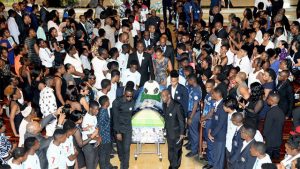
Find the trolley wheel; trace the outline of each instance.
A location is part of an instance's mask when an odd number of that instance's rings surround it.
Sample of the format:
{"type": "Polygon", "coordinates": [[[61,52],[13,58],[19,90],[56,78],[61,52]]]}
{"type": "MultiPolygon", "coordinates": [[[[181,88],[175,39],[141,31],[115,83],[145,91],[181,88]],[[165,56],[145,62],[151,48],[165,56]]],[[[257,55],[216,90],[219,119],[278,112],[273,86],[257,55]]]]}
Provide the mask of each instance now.
{"type": "Polygon", "coordinates": [[[137,158],[137,157],[134,157],[136,162],[137,158]]]}
{"type": "Polygon", "coordinates": [[[134,156],[135,161],[136,159],[137,161],[138,156],[136,153],[134,156]]]}
{"type": "Polygon", "coordinates": [[[162,154],[160,154],[159,157],[159,161],[162,162],[162,154]]]}

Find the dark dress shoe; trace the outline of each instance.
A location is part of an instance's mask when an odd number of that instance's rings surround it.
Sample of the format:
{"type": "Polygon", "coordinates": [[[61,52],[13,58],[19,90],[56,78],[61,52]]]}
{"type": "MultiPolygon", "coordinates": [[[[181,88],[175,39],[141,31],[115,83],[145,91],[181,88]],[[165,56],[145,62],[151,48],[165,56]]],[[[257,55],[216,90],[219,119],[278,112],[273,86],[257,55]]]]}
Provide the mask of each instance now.
{"type": "Polygon", "coordinates": [[[194,153],[190,152],[184,156],[189,157],[193,157],[197,155],[197,153],[194,153]]]}
{"type": "Polygon", "coordinates": [[[110,169],[118,169],[118,167],[116,166],[111,166],[110,169]]]}
{"type": "Polygon", "coordinates": [[[186,150],[191,150],[191,146],[186,146],[186,150]]]}
{"type": "Polygon", "coordinates": [[[190,145],[190,143],[188,142],[183,145],[184,146],[186,147],[190,145]]]}
{"type": "Polygon", "coordinates": [[[213,168],[213,166],[208,164],[206,165],[201,169],[209,169],[213,168]]]}

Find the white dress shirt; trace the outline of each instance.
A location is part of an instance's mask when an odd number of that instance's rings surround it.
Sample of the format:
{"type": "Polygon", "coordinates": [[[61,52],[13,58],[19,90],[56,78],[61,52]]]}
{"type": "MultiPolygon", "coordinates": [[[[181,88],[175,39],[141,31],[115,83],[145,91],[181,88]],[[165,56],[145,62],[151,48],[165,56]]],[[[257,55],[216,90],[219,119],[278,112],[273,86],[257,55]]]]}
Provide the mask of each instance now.
{"type": "Polygon", "coordinates": [[[261,44],[262,40],[263,40],[263,36],[261,30],[260,30],[256,32],[256,35],[255,40],[261,44]]]}
{"type": "Polygon", "coordinates": [[[233,64],[234,60],[234,56],[235,56],[233,52],[229,49],[226,53],[227,58],[228,60],[227,65],[229,65],[233,64]]]}
{"type": "MultiPolygon", "coordinates": [[[[82,62],[78,55],[78,53],[77,53],[73,56],[75,57],[71,57],[68,53],[66,56],[64,60],[64,65],[68,63],[74,66],[76,71],[80,73],[83,73],[83,69],[82,62]]],[[[74,79],[75,78],[80,78],[80,76],[72,75],[74,79]]]]}
{"type": "Polygon", "coordinates": [[[120,42],[119,40],[115,45],[115,46],[118,50],[120,54],[122,51],[122,47],[124,43],[120,42]]]}
{"type": "Polygon", "coordinates": [[[63,151],[62,151],[66,162],[67,164],[67,166],[73,166],[75,164],[75,160],[71,161],[68,157],[75,154],[74,148],[75,149],[73,142],[73,136],[69,136],[63,144],[62,142],[62,145],[63,151]]]}
{"type": "Polygon", "coordinates": [[[139,64],[141,67],[142,62],[143,58],[144,60],[143,53],[141,53],[137,52],[138,62],[139,60],[139,64]]]}
{"type": "Polygon", "coordinates": [[[172,99],[174,99],[176,91],[178,85],[178,83],[175,87],[171,86],[171,91],[172,99]]]}
{"type": "Polygon", "coordinates": [[[272,162],[269,155],[267,154],[264,155],[266,156],[261,159],[257,158],[256,159],[256,160],[254,164],[253,169],[261,169],[262,164],[268,163],[272,163],[272,162]]]}
{"type": "Polygon", "coordinates": [[[51,49],[45,48],[40,48],[39,51],[39,56],[41,60],[43,66],[47,67],[45,68],[49,68],[53,67],[55,57],[53,53],[49,50],[51,49]]]}
{"type": "Polygon", "coordinates": [[[248,144],[251,144],[249,143],[253,140],[250,140],[248,143],[245,139],[243,142],[243,146],[242,147],[241,152],[246,148],[248,144]]]}
{"type": "Polygon", "coordinates": [[[148,40],[144,39],[145,46],[146,48],[151,45],[151,42],[150,37],[148,40]]]}
{"type": "Polygon", "coordinates": [[[270,39],[269,41],[266,47],[265,46],[265,51],[267,51],[269,49],[274,49],[274,44],[270,39]]]}
{"type": "Polygon", "coordinates": [[[231,112],[233,113],[228,113],[228,123],[227,127],[226,140],[226,147],[229,152],[231,152],[232,146],[232,140],[234,136],[236,131],[237,131],[237,126],[236,126],[232,123],[231,119],[232,115],[236,112],[231,112]]]}
{"type": "MultiPolygon", "coordinates": [[[[92,134],[96,129],[97,123],[97,117],[95,116],[93,116],[88,113],[86,113],[86,114],[83,118],[82,124],[82,128],[85,129],[87,129],[82,132],[82,139],[84,140],[88,139],[88,135],[92,134]]],[[[96,140],[92,140],[88,143],[96,143],[96,140]]]]}

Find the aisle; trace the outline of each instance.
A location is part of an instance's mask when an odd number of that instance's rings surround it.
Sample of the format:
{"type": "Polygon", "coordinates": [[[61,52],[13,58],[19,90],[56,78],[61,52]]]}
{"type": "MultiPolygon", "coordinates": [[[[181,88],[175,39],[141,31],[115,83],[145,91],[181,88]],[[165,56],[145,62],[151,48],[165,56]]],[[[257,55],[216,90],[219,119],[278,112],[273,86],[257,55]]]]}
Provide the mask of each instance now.
{"type": "MultiPolygon", "coordinates": [[[[130,169],[168,169],[169,165],[169,163],[167,155],[167,145],[165,144],[164,143],[161,147],[161,151],[163,155],[163,159],[162,162],[160,162],[157,155],[153,154],[144,154],[140,155],[136,161],[135,160],[134,158],[135,144],[131,145],[130,154],[130,169]]],[[[185,155],[187,152],[185,148],[183,148],[182,162],[181,165],[180,169],[201,169],[203,165],[195,158],[186,158],[185,155]]],[[[145,144],[147,145],[143,145],[143,150],[146,151],[151,151],[155,150],[156,146],[152,144],[145,144]]],[[[111,160],[111,164],[119,166],[119,160],[116,154],[115,157],[111,160]]]]}

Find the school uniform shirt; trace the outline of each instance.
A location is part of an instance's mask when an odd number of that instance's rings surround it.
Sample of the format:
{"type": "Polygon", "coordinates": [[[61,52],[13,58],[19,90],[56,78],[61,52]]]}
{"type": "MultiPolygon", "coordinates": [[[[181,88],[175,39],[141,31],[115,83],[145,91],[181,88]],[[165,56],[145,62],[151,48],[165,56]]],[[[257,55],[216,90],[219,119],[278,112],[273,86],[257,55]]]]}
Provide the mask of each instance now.
{"type": "Polygon", "coordinates": [[[94,57],[91,62],[93,67],[95,76],[96,78],[96,82],[94,86],[98,89],[101,89],[101,81],[106,78],[104,74],[105,73],[103,72],[108,70],[107,65],[108,62],[107,61],[103,59],[99,59],[98,57],[94,57]]]}
{"type": "Polygon", "coordinates": [[[67,166],[74,166],[75,162],[75,160],[71,161],[70,161],[68,157],[75,154],[74,147],[75,149],[73,142],[73,136],[69,136],[66,140],[65,143],[62,143],[63,150],[63,154],[65,158],[67,166]]]}
{"type": "Polygon", "coordinates": [[[245,139],[243,142],[243,145],[241,149],[241,153],[247,146],[247,145],[251,143],[252,141],[251,139],[248,143],[245,139]]]}
{"type": "Polygon", "coordinates": [[[52,140],[47,151],[47,154],[46,154],[48,162],[48,169],[57,169],[55,168],[62,169],[66,169],[67,166],[66,161],[63,154],[63,149],[62,145],[56,146],[52,140]]]}
{"type": "Polygon", "coordinates": [[[262,164],[268,163],[272,163],[272,162],[269,155],[267,153],[264,158],[260,159],[258,158],[257,157],[253,167],[253,169],[261,169],[262,164]]]}
{"type": "Polygon", "coordinates": [[[101,107],[100,111],[97,116],[97,126],[99,129],[99,135],[101,136],[102,140],[102,142],[100,143],[104,144],[111,143],[111,126],[109,114],[107,109],[102,109],[101,107]]]}
{"type": "Polygon", "coordinates": [[[124,87],[128,81],[130,81],[134,82],[135,85],[134,88],[135,90],[137,85],[138,87],[140,84],[141,75],[138,71],[132,72],[131,72],[129,68],[127,69],[123,72],[121,79],[121,81],[124,87]]]}
{"type": "MultiPolygon", "coordinates": [[[[64,65],[66,65],[68,63],[74,66],[75,70],[80,73],[83,73],[82,62],[78,55],[78,53],[77,53],[73,56],[75,57],[71,57],[68,53],[66,56],[64,60],[64,65]]],[[[74,79],[75,78],[80,78],[80,76],[72,75],[74,79]]]]}
{"type": "MultiPolygon", "coordinates": [[[[84,130],[82,133],[82,139],[84,140],[88,139],[88,135],[92,134],[96,129],[97,123],[97,117],[95,116],[93,116],[88,113],[85,113],[87,114],[83,117],[82,126],[83,129],[87,128],[87,130],[84,130]]],[[[96,140],[92,140],[88,143],[96,143],[96,140]]]]}
{"type": "Polygon", "coordinates": [[[54,63],[55,56],[53,54],[50,50],[49,48],[40,48],[39,51],[39,56],[43,66],[47,67],[45,68],[49,68],[53,67],[54,63]]]}
{"type": "Polygon", "coordinates": [[[128,53],[124,54],[125,53],[120,52],[120,54],[118,58],[117,57],[117,62],[118,62],[121,74],[122,74],[122,71],[126,70],[128,62],[129,54],[128,53]]]}
{"type": "Polygon", "coordinates": [[[229,114],[228,112],[227,130],[226,137],[226,147],[229,152],[231,152],[232,146],[232,142],[234,135],[237,130],[237,126],[236,126],[232,123],[231,118],[232,116],[235,112],[229,114]]]}
{"type": "Polygon", "coordinates": [[[41,169],[40,167],[40,163],[39,158],[36,153],[33,155],[28,155],[26,161],[23,162],[23,165],[24,169],[41,169]]]}
{"type": "Polygon", "coordinates": [[[20,165],[14,164],[12,162],[13,158],[12,158],[10,159],[9,159],[7,163],[11,168],[12,169],[24,169],[22,162],[20,165]]]}
{"type": "MultiPolygon", "coordinates": [[[[117,91],[118,86],[117,83],[111,83],[111,89],[108,93],[107,95],[109,98],[110,103],[111,103],[116,99],[117,91]]],[[[109,108],[113,107],[112,106],[112,104],[110,104],[109,108]]]]}
{"type": "Polygon", "coordinates": [[[228,58],[227,65],[232,65],[234,61],[234,54],[230,49],[226,52],[227,60],[228,58]]]}

